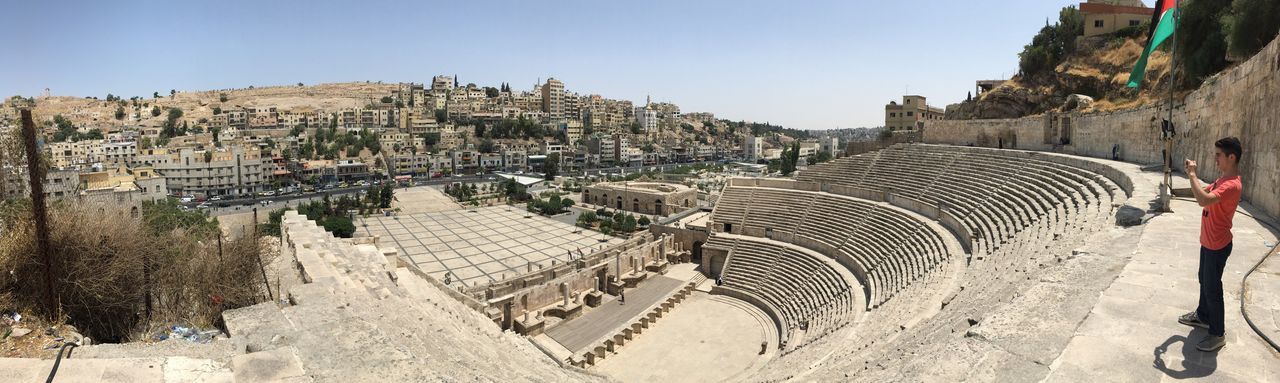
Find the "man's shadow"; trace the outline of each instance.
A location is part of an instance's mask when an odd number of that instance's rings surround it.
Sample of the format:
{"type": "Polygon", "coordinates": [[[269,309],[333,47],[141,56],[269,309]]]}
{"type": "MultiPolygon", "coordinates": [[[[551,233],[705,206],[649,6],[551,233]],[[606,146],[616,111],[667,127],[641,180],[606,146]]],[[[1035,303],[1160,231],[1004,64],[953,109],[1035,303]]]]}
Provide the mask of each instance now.
{"type": "Polygon", "coordinates": [[[1171,336],[1153,350],[1154,357],[1153,362],[1153,367],[1174,379],[1198,378],[1210,375],[1217,369],[1217,352],[1203,352],[1196,349],[1198,342],[1208,335],[1207,330],[1200,328],[1194,328],[1185,336],[1177,335],[1171,336]],[[1181,351],[1182,355],[1181,370],[1170,369],[1165,363],[1162,357],[1173,343],[1182,343],[1181,351]]]}

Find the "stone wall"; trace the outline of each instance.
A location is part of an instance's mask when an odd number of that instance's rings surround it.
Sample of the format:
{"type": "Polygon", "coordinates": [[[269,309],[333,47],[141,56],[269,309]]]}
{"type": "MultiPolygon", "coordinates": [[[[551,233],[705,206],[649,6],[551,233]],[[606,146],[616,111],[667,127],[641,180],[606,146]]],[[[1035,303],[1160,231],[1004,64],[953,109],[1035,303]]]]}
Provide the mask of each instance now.
{"type": "Polygon", "coordinates": [[[668,191],[661,191],[652,189],[645,186],[659,184],[651,182],[631,182],[629,187],[624,183],[605,183],[584,187],[580,197],[584,203],[606,206],[611,209],[619,209],[644,214],[663,216],[672,215],[696,206],[698,195],[697,189],[679,184],[668,184],[676,190],[668,191]]]}
{"type": "MultiPolygon", "coordinates": [[[[1280,177],[1280,105],[1280,40],[1275,40],[1252,58],[1207,80],[1201,87],[1175,103],[1173,120],[1178,131],[1171,151],[1174,167],[1181,170],[1184,157],[1201,163],[1200,177],[1211,180],[1219,174],[1213,164],[1214,152],[1213,141],[1226,136],[1238,136],[1246,149],[1241,162],[1241,174],[1245,188],[1243,198],[1273,217],[1280,216],[1280,177]]],[[[1168,114],[1167,103],[1105,113],[1072,113],[1000,120],[939,120],[926,122],[923,140],[927,143],[996,147],[1002,143],[1007,148],[1049,151],[1145,164],[1160,164],[1164,145],[1160,138],[1160,123],[1168,114]]],[[[1182,189],[1188,185],[1173,185],[1182,189]]]]}
{"type": "Polygon", "coordinates": [[[482,292],[484,300],[488,302],[490,307],[500,309],[507,298],[511,298],[513,314],[520,316],[526,311],[536,311],[544,307],[561,303],[563,299],[562,284],[567,286],[571,294],[571,301],[581,293],[588,292],[596,288],[598,272],[603,268],[607,279],[637,269],[642,269],[648,263],[665,259],[667,255],[679,249],[671,235],[651,235],[645,233],[620,245],[605,250],[586,254],[586,259],[576,259],[570,262],[563,262],[553,266],[531,270],[525,274],[512,277],[486,286],[482,292]],[[619,264],[622,269],[621,274],[618,269],[619,264]]]}

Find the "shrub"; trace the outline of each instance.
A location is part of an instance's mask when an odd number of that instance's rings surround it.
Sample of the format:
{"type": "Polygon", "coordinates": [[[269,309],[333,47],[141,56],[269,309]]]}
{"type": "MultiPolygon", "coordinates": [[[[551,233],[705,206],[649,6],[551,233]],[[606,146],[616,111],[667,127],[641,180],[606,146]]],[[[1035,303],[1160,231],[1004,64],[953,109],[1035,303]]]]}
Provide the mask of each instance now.
{"type": "Polygon", "coordinates": [[[260,247],[252,236],[219,244],[217,222],[198,212],[183,212],[172,202],[144,203],[139,211],[119,206],[73,203],[52,205],[49,210],[49,252],[58,281],[55,288],[57,307],[49,307],[45,294],[44,266],[35,255],[34,231],[29,204],[11,204],[3,215],[3,234],[0,238],[0,266],[11,275],[0,282],[0,308],[35,313],[49,321],[66,320],[95,340],[110,342],[136,340],[151,327],[176,322],[184,322],[203,327],[211,326],[220,320],[222,310],[258,304],[263,288],[259,267],[260,247]]]}

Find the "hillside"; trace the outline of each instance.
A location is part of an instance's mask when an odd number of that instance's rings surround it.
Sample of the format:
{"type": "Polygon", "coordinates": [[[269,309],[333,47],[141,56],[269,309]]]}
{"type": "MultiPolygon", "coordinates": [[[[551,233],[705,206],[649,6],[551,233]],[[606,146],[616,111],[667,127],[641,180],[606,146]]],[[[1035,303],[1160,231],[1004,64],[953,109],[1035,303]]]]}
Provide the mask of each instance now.
{"type": "Polygon", "coordinates": [[[946,119],[980,119],[1011,118],[1076,109],[1067,105],[1068,95],[1077,94],[1091,97],[1095,102],[1078,107],[1083,111],[1104,111],[1128,108],[1161,100],[1167,96],[1170,56],[1168,52],[1155,51],[1149,61],[1146,80],[1140,90],[1125,87],[1131,69],[1144,49],[1144,39],[1107,36],[1090,37],[1077,40],[1077,50],[1054,68],[1051,75],[1026,76],[1020,75],[1015,76],[998,88],[980,95],[971,100],[947,106],[946,119]]]}
{"type": "Polygon", "coordinates": [[[33,112],[40,120],[52,121],[53,116],[61,115],[78,126],[106,127],[111,131],[118,131],[120,127],[130,125],[159,126],[166,120],[166,113],[153,117],[150,108],[158,106],[163,110],[179,107],[183,112],[183,119],[194,123],[200,119],[213,117],[214,107],[229,110],[245,107],[268,106],[297,111],[304,111],[309,108],[328,110],[362,107],[390,94],[397,88],[397,84],[370,82],[349,82],[300,86],[296,85],[193,91],[179,91],[171,95],[165,92],[158,92],[160,97],[153,98],[148,95],[139,96],[136,100],[125,98],[118,101],[107,101],[104,94],[93,98],[62,96],[39,97],[33,112]],[[122,107],[126,114],[122,119],[115,118],[117,107],[122,107]],[[221,100],[225,94],[226,102],[221,100]]]}

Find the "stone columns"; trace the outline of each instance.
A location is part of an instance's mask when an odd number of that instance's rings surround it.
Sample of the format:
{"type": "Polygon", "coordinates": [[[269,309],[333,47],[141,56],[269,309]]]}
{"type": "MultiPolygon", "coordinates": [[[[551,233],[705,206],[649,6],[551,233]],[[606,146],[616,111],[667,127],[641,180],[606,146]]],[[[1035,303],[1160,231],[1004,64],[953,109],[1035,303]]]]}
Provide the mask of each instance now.
{"type": "Polygon", "coordinates": [[[563,306],[567,307],[570,305],[569,294],[569,288],[567,283],[561,283],[560,286],[562,294],[563,300],[563,306]]]}

